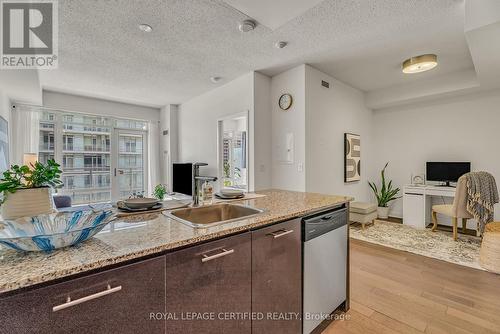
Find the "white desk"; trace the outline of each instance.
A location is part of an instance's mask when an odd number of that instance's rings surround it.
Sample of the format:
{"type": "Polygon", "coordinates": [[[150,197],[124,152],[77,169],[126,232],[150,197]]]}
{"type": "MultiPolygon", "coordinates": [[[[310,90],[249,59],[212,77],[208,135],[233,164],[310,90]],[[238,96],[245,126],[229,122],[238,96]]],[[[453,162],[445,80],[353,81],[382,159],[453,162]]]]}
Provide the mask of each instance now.
{"type": "Polygon", "coordinates": [[[403,189],[403,224],[419,229],[425,229],[426,226],[431,223],[431,216],[432,204],[431,199],[433,196],[440,197],[454,198],[455,194],[456,188],[450,187],[426,185],[420,186],[406,185],[403,189]]]}

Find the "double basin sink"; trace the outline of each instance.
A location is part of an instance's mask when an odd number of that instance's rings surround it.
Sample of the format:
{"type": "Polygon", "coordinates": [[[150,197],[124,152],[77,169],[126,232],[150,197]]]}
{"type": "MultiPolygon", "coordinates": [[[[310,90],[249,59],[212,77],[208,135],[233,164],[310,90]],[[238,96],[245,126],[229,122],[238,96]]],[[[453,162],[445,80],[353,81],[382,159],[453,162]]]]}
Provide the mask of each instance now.
{"type": "Polygon", "coordinates": [[[186,208],[174,210],[165,214],[170,218],[194,228],[206,228],[237,221],[253,217],[263,212],[263,210],[239,204],[234,204],[223,203],[219,204],[190,208],[186,208]]]}

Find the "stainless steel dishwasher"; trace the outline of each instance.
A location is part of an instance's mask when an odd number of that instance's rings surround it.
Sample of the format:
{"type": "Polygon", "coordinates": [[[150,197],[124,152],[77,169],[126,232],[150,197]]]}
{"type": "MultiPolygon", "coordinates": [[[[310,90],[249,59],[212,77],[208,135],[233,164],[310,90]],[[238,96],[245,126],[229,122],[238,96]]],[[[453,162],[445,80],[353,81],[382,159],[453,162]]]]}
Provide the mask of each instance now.
{"type": "Polygon", "coordinates": [[[303,333],[309,333],[313,330],[324,320],[328,319],[331,313],[347,300],[347,271],[348,239],[347,208],[344,206],[303,219],[303,246],[304,250],[303,275],[303,333]]]}

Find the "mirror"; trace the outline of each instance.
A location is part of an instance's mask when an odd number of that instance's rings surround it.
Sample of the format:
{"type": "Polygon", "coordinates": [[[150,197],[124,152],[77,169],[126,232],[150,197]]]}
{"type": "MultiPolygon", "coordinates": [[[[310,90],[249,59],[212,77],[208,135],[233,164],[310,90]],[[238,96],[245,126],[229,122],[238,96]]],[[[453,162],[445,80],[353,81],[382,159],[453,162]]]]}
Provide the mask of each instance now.
{"type": "Polygon", "coordinates": [[[249,164],[248,159],[248,112],[244,112],[221,119],[218,122],[218,170],[219,184],[220,188],[234,188],[248,191],[248,168],[249,164]]]}

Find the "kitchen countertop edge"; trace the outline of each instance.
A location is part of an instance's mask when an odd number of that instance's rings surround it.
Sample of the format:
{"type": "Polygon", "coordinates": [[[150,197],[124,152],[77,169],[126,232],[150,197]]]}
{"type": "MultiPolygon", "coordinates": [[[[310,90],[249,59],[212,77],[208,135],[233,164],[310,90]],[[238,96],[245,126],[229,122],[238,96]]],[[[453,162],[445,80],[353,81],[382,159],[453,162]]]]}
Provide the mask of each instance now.
{"type": "Polygon", "coordinates": [[[20,280],[9,282],[0,282],[0,297],[13,294],[19,290],[23,290],[35,288],[54,282],[79,276],[88,272],[105,270],[116,265],[132,263],[147,257],[159,256],[176,250],[219,239],[228,236],[237,234],[278,223],[283,221],[308,215],[339,205],[347,203],[354,199],[347,196],[338,196],[314,194],[323,197],[323,199],[331,199],[327,204],[315,206],[312,208],[304,210],[295,210],[291,209],[288,214],[282,214],[261,220],[253,221],[243,225],[212,232],[179,241],[171,241],[159,246],[145,248],[138,251],[134,251],[118,256],[112,256],[105,260],[100,260],[56,271],[51,271],[44,274],[32,275],[20,280]]]}

